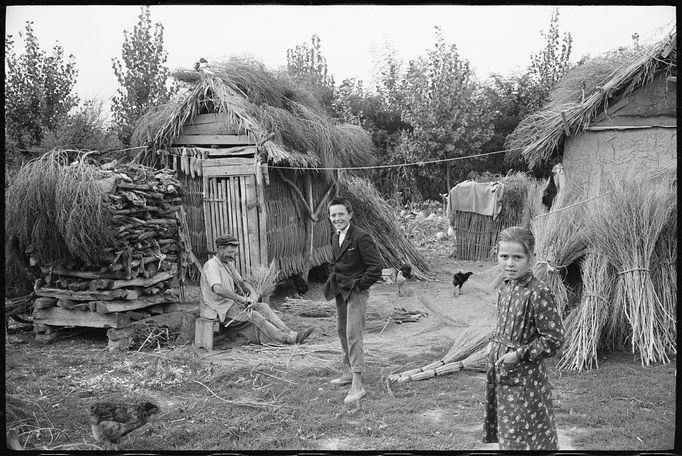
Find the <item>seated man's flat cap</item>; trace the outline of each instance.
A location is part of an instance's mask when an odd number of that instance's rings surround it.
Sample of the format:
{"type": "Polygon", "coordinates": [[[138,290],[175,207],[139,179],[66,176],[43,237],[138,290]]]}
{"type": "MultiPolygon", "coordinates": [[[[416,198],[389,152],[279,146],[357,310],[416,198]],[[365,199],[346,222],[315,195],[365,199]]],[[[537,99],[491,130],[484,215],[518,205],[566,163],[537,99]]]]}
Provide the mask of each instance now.
{"type": "Polygon", "coordinates": [[[219,247],[227,245],[239,245],[239,241],[235,236],[228,234],[226,235],[222,235],[217,238],[215,242],[217,248],[218,247],[219,247]]]}

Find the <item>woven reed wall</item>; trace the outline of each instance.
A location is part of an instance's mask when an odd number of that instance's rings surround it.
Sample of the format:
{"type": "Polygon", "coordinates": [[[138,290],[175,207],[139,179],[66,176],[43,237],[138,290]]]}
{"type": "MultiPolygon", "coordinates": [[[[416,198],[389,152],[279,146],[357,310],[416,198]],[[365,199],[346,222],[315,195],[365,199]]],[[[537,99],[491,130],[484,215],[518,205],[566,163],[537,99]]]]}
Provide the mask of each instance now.
{"type": "MultiPolygon", "coordinates": [[[[270,183],[265,188],[265,199],[267,214],[267,227],[268,259],[277,259],[278,267],[285,276],[304,272],[305,260],[304,256],[305,224],[306,211],[302,207],[298,196],[293,194],[288,185],[275,173],[270,173],[270,183]]],[[[331,228],[326,212],[326,208],[323,208],[318,221],[313,226],[313,246],[311,268],[330,261],[332,254],[330,243],[331,228]]],[[[327,190],[327,184],[320,179],[313,176],[313,201],[315,206],[327,190]]],[[[301,175],[285,170],[284,174],[289,179],[303,192],[304,186],[301,175]]]]}
{"type": "Polygon", "coordinates": [[[208,260],[207,241],[205,231],[205,225],[203,203],[203,187],[202,178],[194,178],[184,173],[179,172],[177,175],[185,191],[182,202],[186,212],[186,217],[189,230],[189,236],[192,250],[196,258],[203,264],[208,260]]]}
{"type": "Polygon", "coordinates": [[[452,225],[456,233],[456,248],[457,258],[461,260],[489,260],[494,259],[493,252],[500,231],[508,227],[524,224],[524,209],[513,210],[503,207],[495,221],[492,217],[471,212],[456,211],[451,220],[452,225]]]}

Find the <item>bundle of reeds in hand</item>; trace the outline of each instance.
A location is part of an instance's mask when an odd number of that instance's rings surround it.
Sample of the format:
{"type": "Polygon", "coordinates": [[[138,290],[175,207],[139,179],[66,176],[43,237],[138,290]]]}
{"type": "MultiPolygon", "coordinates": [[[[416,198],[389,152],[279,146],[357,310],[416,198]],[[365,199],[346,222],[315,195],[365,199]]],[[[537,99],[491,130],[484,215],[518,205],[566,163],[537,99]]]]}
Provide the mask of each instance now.
{"type": "Polygon", "coordinates": [[[672,332],[674,316],[662,301],[653,284],[651,269],[656,266],[652,263],[656,242],[673,212],[676,199],[675,173],[659,173],[653,178],[633,168],[624,174],[607,179],[607,191],[591,205],[590,216],[585,218],[586,236],[595,249],[602,250],[617,270],[617,279],[613,313],[617,315],[621,313],[625,318],[616,318],[620,325],[611,325],[609,337],[616,346],[630,340],[632,352],[639,352],[642,364],[647,365],[653,362],[669,362],[668,353],[676,352],[676,335],[672,332]],[[624,328],[622,323],[627,323],[628,327],[624,328]]]}
{"type": "Polygon", "coordinates": [[[597,349],[602,338],[602,333],[608,321],[611,307],[614,284],[614,271],[604,255],[591,249],[586,255],[581,265],[582,280],[583,284],[581,302],[568,315],[565,321],[565,340],[561,358],[558,364],[558,368],[582,371],[598,367],[597,349]]]}
{"type": "Polygon", "coordinates": [[[278,277],[279,271],[276,266],[276,260],[273,260],[268,267],[260,266],[260,265],[253,268],[249,276],[244,280],[252,286],[260,298],[268,298],[274,292],[278,282],[278,277]]]}
{"type": "Polygon", "coordinates": [[[481,319],[476,321],[463,332],[454,342],[450,349],[443,358],[422,367],[405,371],[400,373],[389,375],[388,379],[392,382],[403,382],[413,380],[418,380],[457,371],[464,369],[479,369],[485,366],[485,349],[495,329],[490,326],[486,320],[481,319]]]}

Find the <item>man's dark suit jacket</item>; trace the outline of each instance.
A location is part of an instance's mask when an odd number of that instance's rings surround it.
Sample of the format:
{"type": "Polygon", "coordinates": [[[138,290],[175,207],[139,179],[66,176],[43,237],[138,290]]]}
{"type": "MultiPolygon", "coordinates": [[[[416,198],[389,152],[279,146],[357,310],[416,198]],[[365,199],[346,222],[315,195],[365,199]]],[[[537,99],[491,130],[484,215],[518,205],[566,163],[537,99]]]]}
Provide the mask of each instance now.
{"type": "Polygon", "coordinates": [[[381,256],[370,234],[364,230],[351,224],[348,229],[346,236],[342,245],[338,245],[339,238],[336,232],[332,235],[332,242],[334,262],[332,271],[324,287],[324,293],[327,300],[333,299],[340,293],[346,300],[355,286],[360,290],[366,290],[382,276],[382,263],[381,256]]]}

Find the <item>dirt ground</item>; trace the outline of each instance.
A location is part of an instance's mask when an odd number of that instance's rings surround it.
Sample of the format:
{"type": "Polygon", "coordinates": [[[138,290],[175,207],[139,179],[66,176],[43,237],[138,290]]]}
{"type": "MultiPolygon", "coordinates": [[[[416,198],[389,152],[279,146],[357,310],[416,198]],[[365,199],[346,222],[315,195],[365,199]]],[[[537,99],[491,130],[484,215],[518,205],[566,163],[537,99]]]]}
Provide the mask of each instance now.
{"type": "MultiPolygon", "coordinates": [[[[393,355],[424,355],[424,364],[439,360],[438,356],[434,354],[433,347],[449,346],[459,335],[475,321],[483,319],[486,326],[493,328],[495,324],[495,307],[497,292],[492,286],[497,273],[494,261],[462,261],[454,259],[447,253],[449,242],[445,239],[437,249],[424,251],[431,267],[426,279],[420,280],[414,278],[406,282],[399,296],[396,284],[380,282],[372,286],[368,303],[366,330],[364,342],[366,354],[389,358],[393,355]],[[399,324],[389,320],[394,309],[403,309],[409,312],[422,314],[418,321],[399,324]],[[461,290],[456,293],[452,281],[453,274],[460,272],[473,272],[461,290]]],[[[312,325],[316,327],[316,331],[309,344],[337,347],[337,341],[335,315],[318,318],[305,318],[291,311],[287,304],[300,302],[310,314],[325,309],[329,311],[335,307],[333,301],[326,301],[322,291],[323,283],[311,283],[311,289],[304,297],[298,297],[293,289],[279,288],[271,300],[271,305],[289,327],[296,329],[312,325]]],[[[204,360],[217,364],[233,364],[235,360],[229,350],[240,342],[217,339],[214,352],[205,353],[204,360]]],[[[570,433],[577,432],[574,428],[569,431],[558,429],[560,448],[568,450],[572,449],[570,433]]],[[[345,449],[344,443],[331,438],[326,444],[326,449],[345,449]]],[[[433,409],[425,415],[424,419],[437,420],[445,411],[441,409],[433,409]]],[[[338,358],[330,358],[328,368],[339,368],[338,358]]],[[[498,444],[489,444],[484,449],[496,450],[498,444]]],[[[290,359],[287,367],[293,367],[290,359]]]]}
{"type": "MultiPolygon", "coordinates": [[[[294,298],[293,285],[280,286],[270,301],[273,308],[293,330],[315,325],[316,333],[307,344],[282,346],[242,345],[227,334],[216,335],[213,352],[188,344],[124,351],[109,349],[105,329],[66,328],[57,340],[48,344],[38,343],[30,327],[19,325],[7,331],[5,353],[7,429],[16,431],[20,445],[26,449],[100,450],[109,448],[93,440],[88,423],[90,405],[101,400],[153,400],[163,411],[143,428],[126,437],[120,449],[132,450],[281,449],[338,450],[363,449],[475,449],[496,450],[496,445],[483,445],[480,441],[484,373],[469,371],[446,377],[387,386],[387,375],[425,365],[441,358],[464,329],[481,318],[494,325],[496,291],[490,288],[497,274],[493,262],[460,261],[451,256],[452,242],[430,239],[416,244],[431,266],[427,280],[408,280],[400,297],[394,284],[376,284],[371,289],[365,334],[368,394],[359,410],[347,410],[343,405],[345,390],[328,384],[342,370],[333,303],[322,299],[322,282],[311,280],[311,290],[302,298],[294,298]],[[398,324],[389,319],[395,308],[422,314],[418,321],[398,324]],[[474,273],[455,297],[451,276],[458,271],[474,273]]],[[[549,364],[561,449],[660,449],[671,448],[675,413],[675,363],[645,368],[629,353],[604,354],[599,369],[588,373],[560,372],[549,364]]],[[[185,300],[198,300],[197,287],[186,287],[185,300]]]]}

